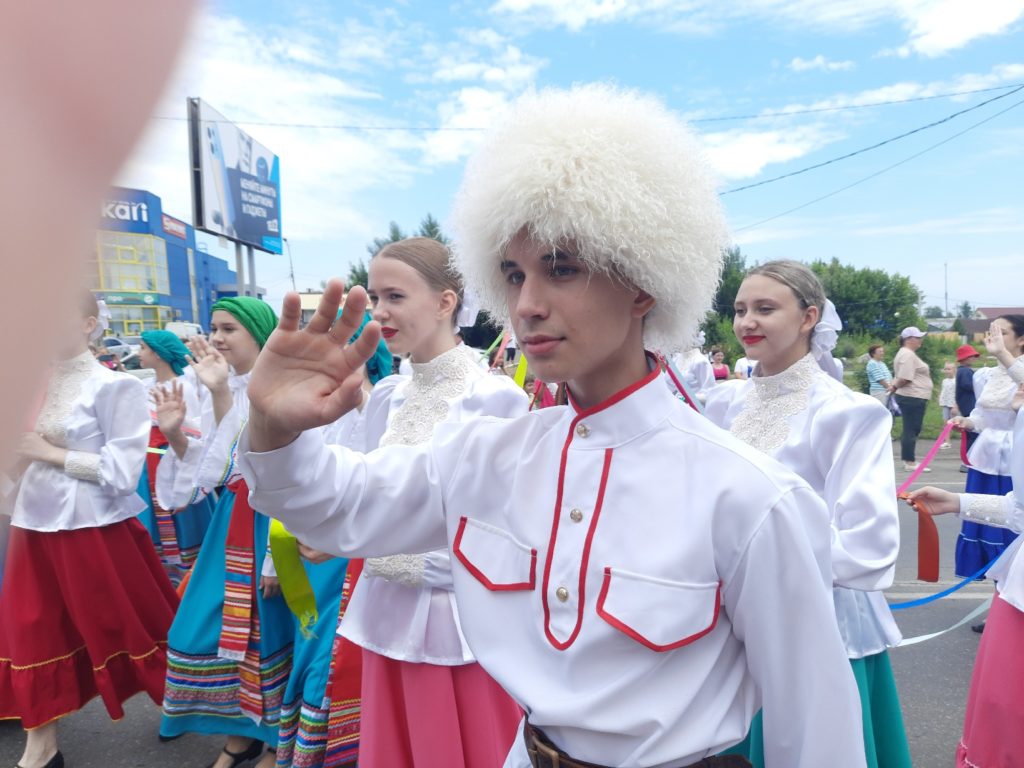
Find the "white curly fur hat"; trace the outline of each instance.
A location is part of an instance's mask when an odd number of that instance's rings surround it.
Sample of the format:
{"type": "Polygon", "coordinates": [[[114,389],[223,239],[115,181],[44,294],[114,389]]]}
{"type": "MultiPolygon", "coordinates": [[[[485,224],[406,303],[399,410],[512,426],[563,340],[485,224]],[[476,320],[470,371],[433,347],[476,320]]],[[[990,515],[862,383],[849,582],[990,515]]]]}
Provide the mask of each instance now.
{"type": "Polygon", "coordinates": [[[506,120],[490,133],[468,164],[452,215],[455,265],[479,297],[483,308],[498,319],[507,318],[504,281],[498,266],[510,241],[524,227],[535,240],[553,245],[576,243],[579,257],[593,269],[619,275],[654,297],[657,303],[645,322],[645,345],[667,353],[688,346],[712,303],[720,275],[723,249],[728,245],[727,229],[710,170],[690,130],[656,98],[601,83],[528,94],[519,99],[506,120]]]}

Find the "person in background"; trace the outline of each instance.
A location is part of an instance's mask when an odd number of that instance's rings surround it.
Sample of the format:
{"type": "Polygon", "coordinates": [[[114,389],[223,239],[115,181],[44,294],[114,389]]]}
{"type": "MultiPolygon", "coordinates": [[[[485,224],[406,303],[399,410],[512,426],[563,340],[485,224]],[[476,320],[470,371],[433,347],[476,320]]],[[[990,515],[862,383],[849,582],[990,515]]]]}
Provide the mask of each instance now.
{"type": "MultiPolygon", "coordinates": [[[[949,421],[950,418],[958,414],[956,409],[955,392],[956,382],[955,378],[956,374],[956,369],[952,361],[945,361],[943,368],[943,377],[939,397],[939,404],[942,409],[943,422],[949,421]]],[[[941,446],[942,449],[948,449],[950,445],[948,438],[941,446]]]]}
{"type": "Polygon", "coordinates": [[[713,373],[716,383],[728,380],[731,376],[729,366],[724,362],[725,358],[724,351],[718,346],[711,347],[710,354],[713,373]]]}
{"type": "MultiPolygon", "coordinates": [[[[916,442],[921,430],[927,405],[932,395],[933,386],[928,366],[916,353],[923,343],[923,339],[926,334],[913,326],[903,328],[900,335],[901,347],[894,359],[894,369],[893,390],[902,415],[901,456],[904,470],[910,472],[916,470],[918,466],[916,458],[916,442]]],[[[931,471],[926,467],[925,472],[931,471]]]]}
{"type": "MultiPolygon", "coordinates": [[[[955,399],[958,415],[968,417],[976,405],[976,395],[974,389],[974,374],[973,363],[979,359],[979,353],[972,345],[964,344],[957,349],[956,356],[958,363],[955,380],[955,399]]],[[[961,432],[960,439],[968,441],[966,447],[969,452],[977,436],[975,432],[961,432]]],[[[960,472],[967,473],[969,468],[966,464],[961,463],[960,472]]]]}
{"type": "Polygon", "coordinates": [[[737,360],[734,366],[735,377],[743,380],[748,379],[753,373],[754,368],[757,361],[744,356],[737,359],[737,360]]]}
{"type": "Polygon", "coordinates": [[[137,378],[101,367],[87,347],[98,328],[99,310],[91,292],[81,289],[77,320],[70,326],[37,413],[30,415],[17,447],[20,471],[12,471],[18,483],[3,490],[14,495],[8,556],[0,599],[0,720],[18,719],[26,732],[26,746],[18,765],[22,768],[64,768],[64,759],[58,748],[58,722],[99,696],[112,720],[124,718],[123,702],[142,691],[158,706],[163,696],[168,632],[179,600],[137,515],[145,505],[136,492],[146,453],[150,427],[145,388],[137,378]]]}
{"type": "Polygon", "coordinates": [[[881,344],[874,344],[868,347],[869,359],[866,366],[866,371],[869,383],[869,394],[885,405],[891,394],[892,374],[883,359],[886,348],[881,344]]]}

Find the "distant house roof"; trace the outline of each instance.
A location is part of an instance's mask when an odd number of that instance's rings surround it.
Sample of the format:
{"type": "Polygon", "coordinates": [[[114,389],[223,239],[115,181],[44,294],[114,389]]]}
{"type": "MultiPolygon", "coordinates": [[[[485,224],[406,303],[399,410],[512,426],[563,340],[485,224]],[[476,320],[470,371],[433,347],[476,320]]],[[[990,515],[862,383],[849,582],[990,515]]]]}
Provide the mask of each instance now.
{"type": "Polygon", "coordinates": [[[991,320],[986,318],[970,318],[961,320],[964,334],[969,335],[982,334],[988,331],[991,324],[991,320]]]}
{"type": "Polygon", "coordinates": [[[985,319],[992,320],[1002,315],[1013,314],[1024,314],[1024,307],[977,307],[973,316],[978,319],[985,319]]]}

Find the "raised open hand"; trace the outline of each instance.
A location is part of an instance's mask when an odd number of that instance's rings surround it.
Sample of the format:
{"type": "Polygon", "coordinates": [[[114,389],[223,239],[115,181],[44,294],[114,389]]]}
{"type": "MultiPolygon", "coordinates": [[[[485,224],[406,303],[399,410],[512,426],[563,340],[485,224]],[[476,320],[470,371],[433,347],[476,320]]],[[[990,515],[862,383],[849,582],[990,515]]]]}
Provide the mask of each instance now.
{"type": "Polygon", "coordinates": [[[997,323],[993,322],[986,333],[984,339],[984,343],[987,351],[990,355],[997,356],[1006,350],[1005,341],[1001,327],[997,323]]]}
{"type": "Polygon", "coordinates": [[[347,344],[361,324],[367,301],[365,290],[358,286],[349,291],[341,317],[336,316],[345,289],[343,282],[335,277],[327,283],[315,314],[306,328],[299,330],[300,302],[297,293],[288,293],[284,300],[279,325],[267,341],[253,369],[248,388],[250,407],[249,431],[252,450],[260,451],[273,450],[289,443],[302,431],[332,423],[361,402],[362,367],[376,349],[380,333],[379,324],[369,323],[354,344],[347,344]]]}
{"type": "Polygon", "coordinates": [[[213,393],[226,387],[230,374],[230,367],[223,355],[206,340],[200,336],[194,336],[188,343],[193,368],[199,380],[213,393]]]}
{"type": "Polygon", "coordinates": [[[169,437],[179,432],[186,416],[187,410],[182,385],[177,381],[172,381],[169,390],[155,385],[149,394],[154,405],[159,428],[164,435],[169,437]]]}

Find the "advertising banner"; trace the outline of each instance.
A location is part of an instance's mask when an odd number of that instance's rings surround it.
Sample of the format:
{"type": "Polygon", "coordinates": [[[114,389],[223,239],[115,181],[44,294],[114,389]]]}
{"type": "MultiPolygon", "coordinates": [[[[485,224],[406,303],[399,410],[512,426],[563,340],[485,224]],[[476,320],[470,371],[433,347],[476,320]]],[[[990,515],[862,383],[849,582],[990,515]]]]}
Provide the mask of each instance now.
{"type": "Polygon", "coordinates": [[[190,140],[192,161],[194,220],[196,228],[273,253],[282,254],[282,237],[280,211],[280,179],[279,158],[249,135],[199,99],[189,99],[190,140]]]}

